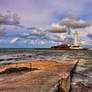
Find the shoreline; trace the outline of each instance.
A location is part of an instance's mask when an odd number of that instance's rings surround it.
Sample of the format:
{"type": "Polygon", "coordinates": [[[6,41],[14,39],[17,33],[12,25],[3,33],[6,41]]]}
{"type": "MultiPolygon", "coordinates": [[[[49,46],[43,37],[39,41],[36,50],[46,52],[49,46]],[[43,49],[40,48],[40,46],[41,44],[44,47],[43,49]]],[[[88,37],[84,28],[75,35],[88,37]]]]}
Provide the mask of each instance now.
{"type": "MultiPolygon", "coordinates": [[[[45,79],[45,74],[43,70],[45,70],[46,74],[50,73],[49,72],[49,71],[54,71],[50,74],[54,74],[52,73],[56,71],[53,70],[55,66],[60,64],[60,66],[63,66],[60,68],[60,72],[61,72],[63,67],[64,67],[64,69],[69,69],[68,65],[72,64],[74,62],[69,62],[76,59],[80,59],[79,63],[78,64],[76,69],[72,69],[75,70],[72,75],[74,75],[73,78],[71,77],[73,80],[72,82],[71,80],[71,88],[72,86],[73,90],[82,90],[86,89],[84,90],[89,90],[89,86],[91,88],[92,83],[90,82],[91,80],[91,68],[90,68],[92,63],[91,52],[92,51],[78,51],[78,54],[77,52],[76,54],[77,51],[71,51],[71,53],[66,50],[67,51],[58,50],[60,51],[54,50],[56,51],[48,50],[50,51],[43,50],[41,51],[37,50],[40,52],[36,53],[36,56],[40,56],[41,55],[45,56],[46,58],[41,57],[40,60],[36,60],[36,57],[35,60],[21,60],[23,59],[16,61],[16,62],[14,65],[14,62],[9,64],[2,64],[8,67],[7,68],[3,68],[7,70],[5,71],[4,72],[0,74],[0,83],[1,83],[0,85],[4,83],[5,82],[9,83],[11,87],[15,87],[12,85],[11,86],[12,82],[11,79],[15,81],[12,81],[16,83],[16,79],[17,81],[19,77],[20,79],[19,81],[23,83],[24,84],[23,80],[20,78],[23,78],[25,80],[29,80],[30,82],[33,80],[29,79],[32,78],[30,74],[32,74],[32,77],[34,73],[36,74],[37,73],[34,77],[38,81],[37,79],[39,78],[40,80],[39,76],[37,77],[36,76],[40,74],[40,71],[42,75],[40,76],[44,76],[45,79]],[[86,79],[89,80],[88,85],[85,85],[86,79]],[[50,58],[50,61],[47,57],[48,56],[50,55],[51,60],[50,58]],[[47,69],[50,69],[52,70],[49,70],[47,73],[47,69]],[[86,78],[85,75],[90,77],[88,77],[86,78]],[[52,61],[52,57],[54,57],[53,59],[52,61]],[[16,65],[16,63],[17,63],[19,64],[16,65]],[[30,76],[30,77],[31,78],[28,77],[27,76],[30,76]],[[47,54],[50,53],[49,55],[47,54]],[[56,60],[58,59],[59,61],[56,60]],[[32,65],[29,64],[31,63],[32,65]],[[32,66],[31,68],[29,67],[32,66]],[[77,72],[77,77],[76,75],[77,72]],[[60,56],[60,60],[59,58],[60,56]],[[28,75],[26,76],[26,74],[28,75]],[[68,67],[65,67],[66,66],[68,67]],[[80,85],[82,86],[79,86],[80,85]]],[[[21,54],[17,55],[20,57],[21,56],[32,54],[30,55],[34,54],[30,52],[29,54],[23,53],[23,55],[21,54]]],[[[54,87],[56,88],[59,87],[58,82],[54,87]]],[[[10,55],[6,57],[10,59],[9,60],[13,58],[13,56],[12,58],[8,57],[11,55],[12,56],[12,54],[10,54],[10,55]]],[[[71,71],[70,75],[65,73],[65,75],[69,76],[73,73],[71,71]]],[[[46,75],[47,76],[46,81],[48,81],[49,77],[48,79],[49,74],[48,76],[46,75]]],[[[19,83],[17,84],[22,87],[21,85],[23,84],[19,83]]],[[[26,88],[24,89],[30,89],[30,87],[26,88]]],[[[6,90],[1,88],[0,90],[6,90]]],[[[62,77],[63,75],[62,76],[63,72],[60,76],[62,77]]],[[[14,53],[14,58],[17,54],[15,55],[14,53]]],[[[56,75],[55,78],[58,78],[56,75]]],[[[3,92],[7,92],[8,91],[3,91],[3,92]]],[[[55,68],[55,69],[59,69],[57,68],[59,67],[55,68]]],[[[44,81],[44,85],[46,84],[44,81]]],[[[66,71],[67,70],[63,71],[66,72],[66,71]]],[[[29,81],[28,84],[30,84],[29,81]]],[[[53,86],[55,84],[54,82],[53,86]]],[[[7,90],[9,88],[5,89],[7,90]]],[[[22,90],[21,87],[20,90],[22,90]]],[[[59,82],[60,84],[60,79],[59,82]]],[[[31,56],[30,58],[32,58],[31,56]]],[[[41,79],[40,81],[42,81],[41,79]]],[[[6,87],[5,85],[4,87],[6,87]]],[[[52,86],[51,88],[53,88],[52,86]]],[[[9,92],[11,92],[10,90],[9,92]]],[[[17,92],[16,90],[15,92],[17,92]]],[[[24,92],[26,92],[25,90],[24,92]]],[[[30,92],[29,90],[28,92],[30,92]]],[[[70,92],[72,92],[71,90],[70,92]]],[[[77,91],[73,91],[75,92],[77,91]]]]}

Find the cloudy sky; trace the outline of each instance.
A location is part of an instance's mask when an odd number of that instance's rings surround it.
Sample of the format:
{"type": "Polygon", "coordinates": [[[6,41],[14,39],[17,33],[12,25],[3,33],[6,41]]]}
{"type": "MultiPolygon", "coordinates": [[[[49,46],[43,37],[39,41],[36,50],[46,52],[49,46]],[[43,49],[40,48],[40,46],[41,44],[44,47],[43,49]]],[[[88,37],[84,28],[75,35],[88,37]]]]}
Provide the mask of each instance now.
{"type": "Polygon", "coordinates": [[[32,48],[50,47],[57,44],[61,44],[67,42],[73,43],[73,39],[74,37],[73,35],[76,30],[78,31],[79,35],[79,44],[84,47],[87,47],[92,48],[92,0],[0,0],[0,48],[32,48]]]}

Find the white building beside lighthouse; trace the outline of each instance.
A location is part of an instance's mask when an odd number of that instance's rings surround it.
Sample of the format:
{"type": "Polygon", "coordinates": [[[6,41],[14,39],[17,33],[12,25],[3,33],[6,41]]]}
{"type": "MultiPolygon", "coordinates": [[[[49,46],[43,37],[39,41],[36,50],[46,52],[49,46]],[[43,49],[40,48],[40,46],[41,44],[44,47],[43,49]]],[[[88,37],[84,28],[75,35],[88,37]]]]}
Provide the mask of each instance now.
{"type": "Polygon", "coordinates": [[[83,49],[80,45],[79,47],[78,36],[78,32],[76,30],[74,33],[74,43],[75,44],[71,45],[70,49],[83,49]]]}

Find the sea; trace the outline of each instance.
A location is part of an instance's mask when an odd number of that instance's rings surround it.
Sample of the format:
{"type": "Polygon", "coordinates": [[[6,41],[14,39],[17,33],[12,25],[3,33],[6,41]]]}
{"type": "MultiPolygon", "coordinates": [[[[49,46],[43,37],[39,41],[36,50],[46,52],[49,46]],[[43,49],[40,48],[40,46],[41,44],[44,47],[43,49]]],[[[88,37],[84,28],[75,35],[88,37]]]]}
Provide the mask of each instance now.
{"type": "Polygon", "coordinates": [[[20,62],[24,60],[43,60],[43,59],[47,60],[51,60],[59,62],[62,62],[68,58],[74,56],[72,57],[80,56],[80,60],[77,66],[75,71],[74,72],[72,79],[72,83],[75,84],[73,83],[81,82],[87,86],[88,88],[92,88],[92,50],[50,50],[44,49],[40,50],[42,49],[38,49],[22,48],[3,48],[1,49],[0,50],[0,64],[13,63],[20,62]]]}

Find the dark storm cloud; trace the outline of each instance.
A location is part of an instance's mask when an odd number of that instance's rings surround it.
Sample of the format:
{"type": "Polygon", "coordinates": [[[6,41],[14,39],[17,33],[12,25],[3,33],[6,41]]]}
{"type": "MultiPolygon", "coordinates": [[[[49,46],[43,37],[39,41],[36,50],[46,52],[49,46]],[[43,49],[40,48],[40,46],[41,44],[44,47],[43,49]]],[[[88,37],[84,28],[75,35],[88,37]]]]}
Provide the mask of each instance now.
{"type": "MultiPolygon", "coordinates": [[[[29,37],[33,37],[33,36],[38,38],[41,39],[48,39],[49,33],[48,32],[43,30],[43,29],[36,28],[32,28],[31,27],[31,32],[27,33],[25,33],[21,34],[21,37],[28,38],[29,37]]],[[[28,29],[29,31],[30,29],[30,28],[28,29]]]]}
{"type": "Polygon", "coordinates": [[[20,24],[18,15],[16,14],[11,15],[7,13],[7,14],[2,15],[4,14],[0,14],[0,25],[16,25],[16,26],[20,24]]]}
{"type": "Polygon", "coordinates": [[[63,19],[60,23],[60,25],[65,25],[70,28],[84,28],[90,26],[90,23],[82,20],[76,20],[65,18],[67,19],[63,19]]]}
{"type": "Polygon", "coordinates": [[[50,27],[49,32],[56,33],[68,33],[69,36],[71,33],[71,29],[77,29],[89,27],[91,24],[92,23],[82,20],[80,20],[77,15],[73,14],[74,13],[70,13],[66,16],[68,17],[66,17],[61,20],[62,21],[56,24],[52,24],[50,27]]]}
{"type": "Polygon", "coordinates": [[[31,27],[27,28],[29,30],[33,30],[38,28],[35,27],[31,27]]]}
{"type": "Polygon", "coordinates": [[[59,24],[62,26],[63,25],[67,26],[69,28],[83,28],[87,27],[91,25],[91,23],[83,20],[79,20],[77,15],[76,15],[72,13],[71,13],[69,14],[68,14],[66,18],[62,19],[62,20],[59,24]]]}

